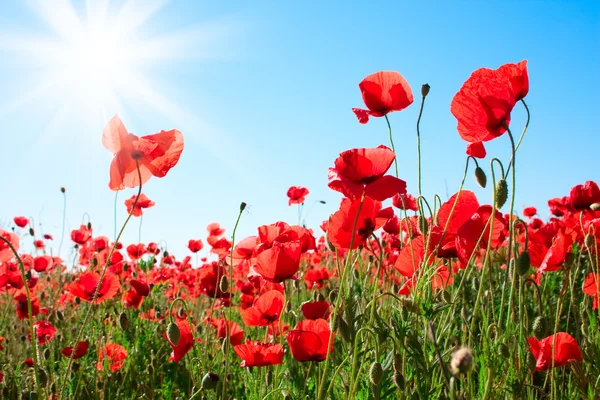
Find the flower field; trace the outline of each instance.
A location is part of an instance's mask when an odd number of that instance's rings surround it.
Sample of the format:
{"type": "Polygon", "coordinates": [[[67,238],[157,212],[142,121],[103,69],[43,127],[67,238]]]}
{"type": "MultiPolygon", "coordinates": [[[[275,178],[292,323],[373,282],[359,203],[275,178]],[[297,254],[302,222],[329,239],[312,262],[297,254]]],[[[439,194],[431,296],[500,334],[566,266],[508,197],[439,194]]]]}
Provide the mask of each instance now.
{"type": "MultiPolygon", "coordinates": [[[[173,128],[144,136],[133,135],[117,115],[98,134],[98,143],[114,156],[106,172],[110,190],[137,189],[137,193],[121,204],[129,213],[115,239],[96,234],[94,219],[69,232],[38,233],[31,217],[17,216],[0,233],[0,394],[5,399],[496,399],[600,399],[600,189],[595,181],[573,182],[570,192],[547,201],[552,218],[543,221],[534,207],[516,208],[520,168],[528,168],[517,150],[526,137],[531,116],[526,101],[529,90],[528,61],[474,70],[450,103],[457,131],[466,144],[464,176],[455,178],[456,191],[448,198],[422,196],[421,168],[420,121],[427,117],[426,99],[436,90],[425,83],[417,93],[399,72],[381,71],[368,76],[358,85],[364,106],[352,109],[359,124],[381,124],[380,147],[354,148],[331,156],[327,187],[343,197],[317,229],[275,219],[255,228],[255,234],[245,238],[235,234],[247,206],[240,197],[240,208],[231,212],[236,225],[225,226],[216,221],[188,241],[186,254],[171,254],[159,240],[136,243],[121,242],[122,233],[156,203],[142,191],[149,180],[167,179],[185,153],[185,133],[173,128]],[[418,185],[409,191],[397,165],[391,115],[401,118],[406,107],[421,107],[417,122],[418,185]],[[500,140],[512,155],[506,160],[487,153],[485,143],[500,140]],[[476,181],[490,195],[483,199],[462,187],[467,179],[476,181]],[[510,119],[516,107],[526,110],[526,120],[510,119]],[[210,257],[198,258],[197,253],[209,249],[210,257]]],[[[310,188],[291,186],[287,193],[290,207],[303,207],[310,188]]],[[[69,188],[57,188],[56,195],[68,197],[69,188]]]]}

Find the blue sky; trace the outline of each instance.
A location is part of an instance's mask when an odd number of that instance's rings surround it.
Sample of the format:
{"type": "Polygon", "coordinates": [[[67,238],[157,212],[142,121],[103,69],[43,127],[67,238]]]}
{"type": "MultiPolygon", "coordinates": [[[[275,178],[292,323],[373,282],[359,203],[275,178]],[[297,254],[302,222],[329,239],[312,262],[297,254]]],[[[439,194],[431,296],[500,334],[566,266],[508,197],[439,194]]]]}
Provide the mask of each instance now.
{"type": "MultiPolygon", "coordinates": [[[[250,204],[240,223],[239,238],[256,233],[256,226],[282,220],[295,224],[298,210],[287,205],[286,191],[291,184],[309,187],[306,209],[322,199],[306,220],[314,228],[339,206],[340,195],[327,188],[327,170],[341,151],[356,147],[389,146],[385,121],[378,117],[360,126],[350,108],[364,106],[357,84],[368,74],[381,70],[398,70],[411,85],[417,101],[404,112],[390,114],[402,180],[407,180],[409,192],[416,193],[416,122],[422,83],[431,85],[421,126],[422,138],[424,193],[430,200],[436,192],[444,199],[458,189],[464,168],[465,145],[456,132],[456,122],[449,110],[451,99],[474,69],[528,60],[530,91],[526,99],[532,113],[531,125],[517,156],[517,209],[533,204],[547,217],[547,199],[568,194],[570,188],[589,179],[600,181],[597,159],[600,143],[597,120],[600,86],[600,3],[596,1],[542,1],[378,2],[301,2],[109,1],[105,28],[114,34],[111,24],[128,2],[127,22],[136,28],[130,35],[141,43],[158,43],[151,54],[133,64],[132,71],[143,85],[137,89],[125,85],[115,90],[118,101],[101,108],[92,100],[103,83],[85,74],[91,85],[74,90],[69,79],[57,80],[51,64],[53,46],[26,46],[35,38],[61,44],[67,24],[63,18],[70,3],[66,0],[51,2],[8,0],[0,4],[0,116],[4,194],[0,198],[0,219],[5,225],[16,215],[33,216],[45,231],[60,237],[62,208],[61,185],[67,188],[67,234],[80,224],[84,212],[90,215],[97,234],[113,235],[113,193],[107,188],[111,155],[100,144],[104,123],[117,112],[131,132],[141,135],[178,127],[185,136],[185,149],[178,165],[163,179],[152,178],[143,191],[158,204],[146,212],[143,222],[142,242],[166,240],[170,249],[182,258],[188,238],[206,238],[205,225],[217,220],[231,232],[241,201],[250,204]]],[[[495,156],[508,163],[510,145],[506,135],[488,144],[488,156],[482,167],[489,172],[489,159],[495,156]]],[[[492,192],[478,189],[470,172],[466,188],[476,191],[482,203],[490,203],[492,192]]],[[[526,115],[518,105],[513,113],[512,130],[520,133],[526,115]]],[[[134,189],[119,194],[117,219],[122,222],[126,216],[123,201],[134,194],[134,189]]],[[[86,24],[86,2],[72,0],[72,11],[86,24]]],[[[138,220],[127,228],[124,242],[138,242],[138,220]]],[[[122,61],[115,59],[109,70],[122,61]]]]}

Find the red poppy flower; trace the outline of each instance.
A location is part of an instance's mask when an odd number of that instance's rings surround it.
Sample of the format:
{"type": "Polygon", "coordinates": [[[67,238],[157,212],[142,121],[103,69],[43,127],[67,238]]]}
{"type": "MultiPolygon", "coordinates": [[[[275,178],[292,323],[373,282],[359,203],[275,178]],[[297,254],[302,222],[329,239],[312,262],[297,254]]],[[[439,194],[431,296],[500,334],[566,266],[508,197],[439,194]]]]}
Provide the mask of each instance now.
{"type": "MultiPolygon", "coordinates": [[[[86,301],[91,302],[93,298],[100,279],[100,274],[93,272],[89,272],[82,274],[76,282],[71,283],[69,290],[71,294],[86,301]]],[[[107,271],[98,290],[98,295],[94,303],[98,304],[108,299],[114,298],[121,287],[119,281],[118,277],[107,271]]]]}
{"type": "Polygon", "coordinates": [[[329,316],[331,312],[331,306],[329,302],[325,301],[315,301],[313,302],[306,302],[302,304],[301,308],[304,318],[309,320],[324,319],[326,320],[329,316]]]}
{"type": "MultiPolygon", "coordinates": [[[[24,289],[21,289],[15,292],[14,299],[16,303],[16,310],[19,320],[25,319],[29,319],[27,297],[26,293],[24,289]]],[[[40,306],[39,299],[35,295],[31,294],[32,314],[32,318],[39,314],[40,310],[40,306]]]]}
{"type": "MultiPolygon", "coordinates": [[[[300,321],[295,330],[289,331],[286,337],[289,346],[293,356],[296,360],[301,362],[310,361],[323,361],[327,358],[328,350],[328,343],[330,339],[331,332],[328,321],[322,319],[300,321]]],[[[333,342],[331,348],[333,350],[333,342]]]]}
{"type": "Polygon", "coordinates": [[[270,282],[279,283],[294,277],[300,266],[301,246],[299,239],[294,241],[281,243],[277,241],[273,243],[272,247],[262,252],[258,255],[254,269],[264,279],[270,282]]]}
{"type": "MultiPolygon", "coordinates": [[[[37,340],[40,345],[43,345],[53,339],[57,330],[50,322],[44,321],[36,321],[34,323],[37,340]]],[[[31,340],[31,335],[29,335],[29,339],[31,340]]]]}
{"type": "Polygon", "coordinates": [[[227,321],[222,317],[219,321],[217,325],[217,334],[218,338],[223,339],[229,335],[231,345],[235,346],[240,344],[242,341],[245,333],[237,323],[233,321],[227,321]]]}
{"type": "Polygon", "coordinates": [[[466,154],[473,157],[482,159],[486,157],[486,150],[482,142],[476,142],[474,143],[470,143],[467,145],[466,154]]]}
{"type": "Polygon", "coordinates": [[[560,217],[574,211],[574,209],[571,205],[570,198],[569,196],[560,197],[548,200],[548,205],[550,209],[551,214],[557,217],[560,217]]]}
{"type": "Polygon", "coordinates": [[[202,267],[197,270],[197,278],[201,291],[208,296],[214,298],[228,298],[230,293],[221,291],[219,286],[221,278],[225,275],[226,272],[224,267],[215,262],[203,265],[202,267]]]}
{"type": "Polygon", "coordinates": [[[144,244],[140,243],[141,244],[130,244],[127,248],[127,252],[129,257],[133,260],[137,260],[143,256],[146,252],[146,247],[144,244]]]}
{"type": "Polygon", "coordinates": [[[26,217],[22,216],[18,216],[14,217],[14,222],[18,227],[23,228],[27,226],[29,222],[29,221],[26,217]]]}
{"type": "MultiPolygon", "coordinates": [[[[19,249],[20,241],[18,236],[12,232],[7,231],[0,229],[0,235],[10,243],[14,248],[17,252],[19,249]]],[[[12,259],[14,256],[14,254],[8,245],[2,240],[0,240],[0,263],[2,263],[12,259]]]]}
{"type": "Polygon", "coordinates": [[[544,258],[539,268],[539,273],[556,271],[560,269],[566,258],[567,253],[573,242],[571,236],[559,231],[555,237],[544,258]]]}
{"type": "Polygon", "coordinates": [[[44,239],[49,240],[53,240],[53,236],[50,234],[45,234],[43,235],[44,239]]]}
{"type": "Polygon", "coordinates": [[[330,279],[331,274],[327,268],[314,268],[306,272],[304,276],[304,280],[309,290],[313,288],[315,285],[319,288],[322,288],[324,286],[324,282],[330,279]]]}
{"type": "Polygon", "coordinates": [[[221,236],[225,233],[225,229],[221,228],[219,223],[215,222],[208,224],[206,228],[209,233],[209,236],[219,237],[221,236]]]}
{"type": "Polygon", "coordinates": [[[590,273],[586,278],[583,285],[583,292],[587,295],[593,297],[593,304],[592,309],[594,310],[598,308],[599,299],[600,277],[600,273],[590,273]]]}
{"type": "Polygon", "coordinates": [[[145,297],[149,295],[150,290],[150,286],[147,283],[140,280],[135,279],[131,279],[129,283],[139,296],[145,297]]]}
{"type": "Polygon", "coordinates": [[[24,365],[30,368],[34,368],[34,363],[33,358],[27,358],[23,363],[24,365]]]}
{"type": "Polygon", "coordinates": [[[393,206],[402,210],[411,211],[418,211],[417,201],[415,197],[407,193],[403,194],[397,194],[393,196],[392,201],[393,206]]]}
{"type": "Polygon", "coordinates": [[[88,229],[86,225],[81,225],[79,229],[73,230],[71,233],[71,240],[76,243],[76,244],[81,245],[85,244],[91,237],[92,232],[88,229]]]}
{"type": "Polygon", "coordinates": [[[534,207],[527,207],[523,209],[523,215],[528,218],[532,218],[533,216],[537,214],[537,209],[534,207]]]}
{"type": "Polygon", "coordinates": [[[128,308],[132,308],[139,309],[143,301],[144,297],[139,295],[134,289],[131,289],[125,292],[124,292],[122,296],[121,301],[124,306],[128,308]]]}
{"type": "Polygon", "coordinates": [[[184,147],[183,135],[177,130],[161,131],[155,134],[139,137],[128,132],[119,117],[115,115],[112,120],[108,122],[103,132],[102,142],[105,148],[115,155],[110,168],[110,181],[109,186],[111,190],[121,190],[127,187],[133,188],[147,182],[151,176],[164,177],[172,167],[176,166],[184,147]],[[142,181],[139,182],[136,160],[139,166],[142,181]]]}
{"type": "Polygon", "coordinates": [[[411,88],[402,75],[397,72],[382,71],[367,76],[359,85],[362,94],[363,100],[368,110],[356,108],[352,109],[361,124],[365,124],[369,121],[369,116],[378,117],[384,116],[390,112],[400,111],[408,107],[414,100],[411,88]]]}
{"type": "Polygon", "coordinates": [[[250,307],[243,312],[242,319],[246,326],[267,326],[272,324],[279,320],[285,300],[285,296],[280,292],[276,290],[270,290],[261,295],[257,300],[254,306],[250,307]]]}
{"type": "MultiPolygon", "coordinates": [[[[458,257],[464,267],[467,265],[471,257],[478,248],[487,248],[490,237],[490,230],[491,220],[488,225],[488,222],[492,216],[493,207],[489,205],[485,205],[478,208],[476,213],[461,226],[457,232],[455,241],[458,257]]],[[[502,244],[506,237],[505,233],[507,229],[508,225],[502,214],[497,209],[494,216],[491,248],[496,249],[502,244]]]]}
{"type": "Polygon", "coordinates": [[[580,349],[575,339],[567,333],[563,332],[559,332],[554,335],[545,338],[540,341],[534,337],[529,337],[528,342],[532,353],[536,360],[536,371],[549,370],[553,365],[557,367],[566,365],[570,361],[582,362],[582,357],[580,349]],[[554,363],[552,358],[554,352],[554,363]],[[554,342],[556,345],[554,348],[554,342]]]}
{"type": "Polygon", "coordinates": [[[203,244],[202,240],[195,240],[191,239],[188,243],[188,248],[191,252],[196,253],[203,249],[203,244]]]}
{"type": "Polygon", "coordinates": [[[125,200],[125,205],[127,209],[127,213],[130,214],[135,217],[139,217],[143,215],[142,209],[153,207],[155,204],[155,202],[151,200],[143,193],[142,193],[139,198],[132,213],[132,209],[137,195],[133,195],[130,199],[125,200]]]}
{"type": "Polygon", "coordinates": [[[587,181],[582,185],[576,185],[571,189],[569,198],[571,206],[575,209],[578,210],[588,209],[592,204],[596,203],[600,203],[600,189],[596,183],[592,181],[587,181]]]}
{"type": "Polygon", "coordinates": [[[249,340],[245,344],[241,344],[234,347],[234,351],[242,360],[241,367],[257,367],[280,364],[283,364],[283,359],[284,353],[283,346],[280,344],[267,343],[253,342],[249,340]]]}
{"type": "Polygon", "coordinates": [[[2,347],[2,343],[7,339],[5,337],[1,336],[0,337],[0,351],[4,350],[3,345],[2,347]]]}
{"type": "Polygon", "coordinates": [[[380,201],[373,200],[367,197],[364,201],[361,208],[359,199],[353,201],[347,198],[343,199],[340,206],[340,210],[334,213],[330,218],[327,235],[329,241],[338,249],[349,249],[354,235],[353,249],[363,245],[371,234],[384,225],[386,221],[394,215],[391,206],[381,210],[382,205],[380,201]],[[356,226],[356,230],[353,234],[354,223],[357,221],[356,226]],[[357,220],[356,218],[360,206],[360,213],[357,220]]]}
{"type": "Polygon", "coordinates": [[[292,186],[287,190],[287,195],[289,199],[288,205],[297,204],[301,204],[305,202],[305,197],[309,194],[309,190],[306,188],[298,186],[292,186]]]}
{"type": "Polygon", "coordinates": [[[123,346],[116,344],[108,344],[100,349],[98,355],[98,361],[96,365],[97,370],[102,371],[104,370],[104,362],[105,358],[107,359],[109,368],[112,373],[119,370],[123,367],[128,354],[127,350],[123,346]]]}
{"type": "Polygon", "coordinates": [[[75,351],[73,355],[73,346],[71,346],[64,348],[61,352],[64,356],[69,358],[71,357],[74,359],[78,359],[86,355],[88,350],[89,345],[87,341],[80,341],[75,347],[75,351]]]}
{"type": "Polygon", "coordinates": [[[194,341],[190,325],[187,320],[183,319],[176,322],[176,324],[179,329],[180,333],[180,337],[176,346],[171,342],[169,340],[166,333],[162,335],[167,339],[173,350],[168,361],[173,362],[179,362],[187,353],[193,346],[194,341]]]}
{"type": "Polygon", "coordinates": [[[329,169],[329,181],[328,186],[332,189],[339,192],[352,199],[359,198],[364,194],[374,200],[383,201],[396,195],[406,193],[406,182],[390,175],[385,175],[395,159],[394,151],[385,146],[381,145],[376,148],[367,148],[353,149],[342,152],[334,163],[335,167],[329,169]]]}
{"type": "Polygon", "coordinates": [[[490,140],[503,134],[510,123],[511,112],[516,102],[524,98],[528,94],[529,86],[526,61],[522,61],[518,64],[506,64],[495,70],[483,68],[475,70],[452,100],[451,111],[458,121],[458,130],[461,137],[467,142],[476,143],[490,140]]]}

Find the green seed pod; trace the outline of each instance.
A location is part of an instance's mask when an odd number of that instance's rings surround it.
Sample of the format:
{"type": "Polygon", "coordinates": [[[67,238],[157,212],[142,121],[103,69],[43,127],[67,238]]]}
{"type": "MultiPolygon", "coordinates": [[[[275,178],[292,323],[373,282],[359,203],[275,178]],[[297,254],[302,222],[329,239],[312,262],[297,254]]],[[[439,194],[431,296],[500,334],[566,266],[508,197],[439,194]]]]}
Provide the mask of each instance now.
{"type": "Polygon", "coordinates": [[[178,326],[174,323],[170,322],[167,328],[167,337],[170,342],[174,345],[177,346],[178,343],[180,338],[180,330],[178,326]]]}
{"type": "Polygon", "coordinates": [[[506,202],[508,198],[508,187],[507,183],[505,179],[500,179],[497,183],[495,188],[496,206],[499,209],[503,208],[502,207],[506,202]]]}
{"type": "Polygon", "coordinates": [[[127,315],[125,312],[121,312],[119,316],[119,318],[118,323],[120,328],[125,331],[126,330],[129,328],[129,320],[127,315]]]}
{"type": "Polygon", "coordinates": [[[373,362],[370,368],[370,373],[369,371],[370,379],[371,383],[376,386],[378,386],[381,382],[383,378],[383,374],[384,374],[383,368],[380,362],[373,362]]]}
{"type": "Polygon", "coordinates": [[[202,389],[207,390],[215,390],[217,387],[219,380],[219,375],[213,372],[209,372],[203,377],[202,382],[202,389]]]}
{"type": "Polygon", "coordinates": [[[539,340],[540,340],[547,336],[548,327],[548,323],[546,319],[541,316],[537,316],[539,317],[536,317],[533,323],[532,330],[535,337],[539,340]]]}
{"type": "Polygon", "coordinates": [[[483,169],[481,169],[478,165],[475,170],[475,175],[477,183],[483,188],[485,188],[487,184],[487,177],[483,169]]]}
{"type": "Polygon", "coordinates": [[[223,276],[220,281],[219,288],[221,292],[225,293],[227,292],[229,288],[229,284],[228,280],[226,276],[223,276]]]}
{"type": "Polygon", "coordinates": [[[519,275],[523,277],[526,276],[530,268],[530,256],[528,251],[523,251],[518,257],[516,260],[516,271],[519,275]]]}
{"type": "Polygon", "coordinates": [[[393,382],[396,387],[400,390],[403,391],[405,387],[405,381],[400,371],[395,371],[393,375],[393,382]]]}

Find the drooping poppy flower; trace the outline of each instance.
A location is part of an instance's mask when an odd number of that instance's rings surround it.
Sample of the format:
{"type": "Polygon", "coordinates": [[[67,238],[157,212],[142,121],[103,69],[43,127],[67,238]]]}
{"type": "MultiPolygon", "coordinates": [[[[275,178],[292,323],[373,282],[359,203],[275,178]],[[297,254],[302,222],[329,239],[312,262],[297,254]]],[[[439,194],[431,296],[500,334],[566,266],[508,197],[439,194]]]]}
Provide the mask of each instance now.
{"type": "Polygon", "coordinates": [[[503,134],[510,123],[511,112],[516,103],[527,95],[529,88],[526,60],[516,64],[506,64],[495,70],[481,68],[473,72],[452,100],[451,111],[458,121],[458,132],[465,141],[472,143],[477,143],[491,140],[503,134]]]}
{"type": "Polygon", "coordinates": [[[564,332],[560,332],[540,340],[533,337],[529,337],[528,342],[531,351],[536,360],[536,371],[548,370],[553,367],[558,367],[566,365],[570,361],[575,361],[582,362],[582,357],[581,352],[577,342],[572,336],[564,332]],[[554,352],[554,361],[553,357],[554,352]]]}
{"type": "Polygon", "coordinates": [[[123,346],[116,344],[107,344],[107,345],[99,349],[98,356],[98,361],[96,365],[97,370],[102,371],[104,370],[104,360],[107,359],[108,365],[111,372],[114,372],[119,370],[123,367],[128,354],[127,350],[123,346]]]}
{"type": "Polygon", "coordinates": [[[313,302],[306,302],[302,304],[301,308],[304,318],[309,320],[324,319],[326,320],[329,316],[331,312],[331,306],[329,302],[325,301],[315,301],[313,302]]]}
{"type": "Polygon", "coordinates": [[[288,189],[287,193],[288,199],[289,197],[288,205],[297,204],[301,204],[305,202],[305,197],[309,194],[309,190],[307,188],[298,186],[292,186],[288,189]]]}
{"type": "Polygon", "coordinates": [[[203,249],[203,244],[202,240],[195,240],[191,239],[188,243],[188,248],[191,252],[196,253],[203,249]]]}
{"type": "Polygon", "coordinates": [[[598,308],[599,300],[600,277],[600,273],[590,273],[586,278],[583,284],[583,292],[587,295],[593,297],[593,304],[592,309],[595,310],[598,308]]]}
{"type": "Polygon", "coordinates": [[[254,306],[247,308],[242,314],[242,320],[246,326],[267,326],[272,324],[279,320],[285,301],[285,296],[280,292],[276,290],[270,290],[261,295],[257,300],[254,306]]]}
{"type": "Polygon", "coordinates": [[[299,240],[281,243],[277,241],[273,243],[272,247],[264,251],[258,255],[254,269],[261,277],[270,282],[279,283],[294,277],[300,266],[301,245],[299,240]]]}
{"type": "MultiPolygon", "coordinates": [[[[14,253],[13,252],[7,243],[0,239],[0,263],[6,262],[14,257],[14,253]]],[[[0,236],[8,241],[13,247],[17,252],[19,249],[20,241],[18,236],[12,232],[7,231],[0,229],[0,236]]]]}
{"type": "MultiPolygon", "coordinates": [[[[29,319],[28,306],[27,297],[26,293],[24,289],[21,289],[14,293],[14,299],[16,303],[16,310],[19,320],[29,319]]],[[[35,295],[31,294],[32,316],[33,318],[40,313],[40,306],[39,299],[35,295]]]]}
{"type": "Polygon", "coordinates": [[[125,205],[127,209],[127,213],[135,217],[139,217],[143,215],[143,209],[150,208],[154,206],[155,202],[151,200],[142,192],[138,200],[136,204],[135,201],[137,195],[133,195],[130,199],[125,200],[125,205]],[[133,208],[134,203],[136,208],[133,208]],[[132,214],[132,209],[134,210],[132,214]]]}
{"type": "Polygon", "coordinates": [[[179,362],[187,353],[193,346],[194,341],[191,329],[189,322],[185,319],[176,322],[176,324],[179,329],[180,333],[180,337],[177,345],[173,344],[168,338],[166,333],[162,335],[168,341],[171,346],[173,350],[168,361],[173,362],[179,362]]]}
{"type": "Polygon", "coordinates": [[[360,206],[361,200],[353,200],[346,198],[341,201],[340,209],[331,216],[328,226],[327,238],[337,249],[349,249],[351,245],[353,249],[363,245],[372,233],[383,226],[388,219],[393,217],[393,211],[391,207],[383,209],[380,201],[373,200],[367,196],[360,206]],[[356,230],[352,232],[356,222],[356,230]],[[360,207],[360,213],[357,218],[360,207]]]}
{"type": "Polygon", "coordinates": [[[582,185],[577,185],[572,188],[570,192],[569,198],[571,206],[575,209],[578,210],[588,209],[592,204],[596,203],[600,203],[600,189],[597,183],[591,181],[587,181],[582,185]]]}
{"type": "Polygon", "coordinates": [[[271,365],[282,364],[284,353],[283,346],[280,344],[253,342],[249,340],[244,344],[235,345],[234,349],[235,352],[242,360],[240,367],[258,367],[271,365]]]}
{"type": "Polygon", "coordinates": [[[82,224],[79,229],[73,230],[71,233],[71,240],[77,244],[80,245],[84,245],[91,237],[92,232],[88,228],[87,226],[82,224]]]}
{"type": "Polygon", "coordinates": [[[329,181],[328,186],[332,189],[351,199],[361,198],[363,194],[375,200],[383,201],[397,194],[406,194],[406,182],[390,175],[385,175],[396,157],[393,151],[385,146],[381,145],[375,148],[367,148],[353,149],[342,152],[334,163],[334,168],[330,168],[328,175],[329,181]]]}
{"type": "Polygon", "coordinates": [[[151,176],[165,177],[169,170],[177,164],[184,147],[183,135],[177,130],[161,131],[155,134],[139,137],[128,132],[119,117],[115,115],[103,130],[102,142],[105,148],[115,155],[110,168],[110,181],[109,186],[111,190],[121,190],[127,187],[133,188],[145,183],[149,180],[151,176]],[[141,182],[139,181],[136,163],[140,166],[141,182]]]}
{"type": "Polygon", "coordinates": [[[369,121],[369,116],[376,117],[382,117],[391,112],[403,110],[413,103],[414,100],[411,88],[402,75],[397,72],[381,71],[366,77],[359,85],[367,110],[356,108],[352,109],[361,124],[365,124],[369,121]]]}
{"type": "Polygon", "coordinates": [[[131,279],[129,283],[139,296],[145,297],[149,295],[150,290],[150,286],[145,282],[137,279],[131,279]]]}
{"type": "MultiPolygon", "coordinates": [[[[38,344],[43,345],[52,340],[56,333],[56,329],[50,322],[46,321],[36,321],[34,323],[35,329],[35,333],[37,338],[38,344]]],[[[31,335],[29,335],[29,339],[31,340],[31,335]]]]}
{"type": "MultiPolygon", "coordinates": [[[[69,290],[71,294],[86,301],[91,302],[96,292],[100,278],[100,274],[93,272],[89,272],[82,274],[76,282],[71,283],[69,290]]],[[[107,271],[98,290],[98,295],[93,303],[98,304],[108,299],[114,298],[121,287],[119,281],[118,277],[107,271]]]]}
{"type": "Polygon", "coordinates": [[[78,359],[86,355],[88,350],[89,345],[87,341],[82,341],[77,343],[75,347],[75,351],[73,354],[73,346],[65,347],[61,352],[64,356],[69,358],[78,359]]]}
{"type": "Polygon", "coordinates": [[[27,226],[29,222],[28,218],[27,218],[23,216],[18,216],[14,217],[14,222],[18,227],[23,228],[27,226]]]}
{"type": "MultiPolygon", "coordinates": [[[[328,352],[328,345],[330,338],[331,332],[328,321],[323,319],[307,320],[300,321],[296,328],[285,335],[293,356],[296,360],[301,362],[310,361],[314,361],[318,362],[323,361],[327,358],[328,352]]],[[[331,348],[333,350],[333,342],[331,348]]]]}

